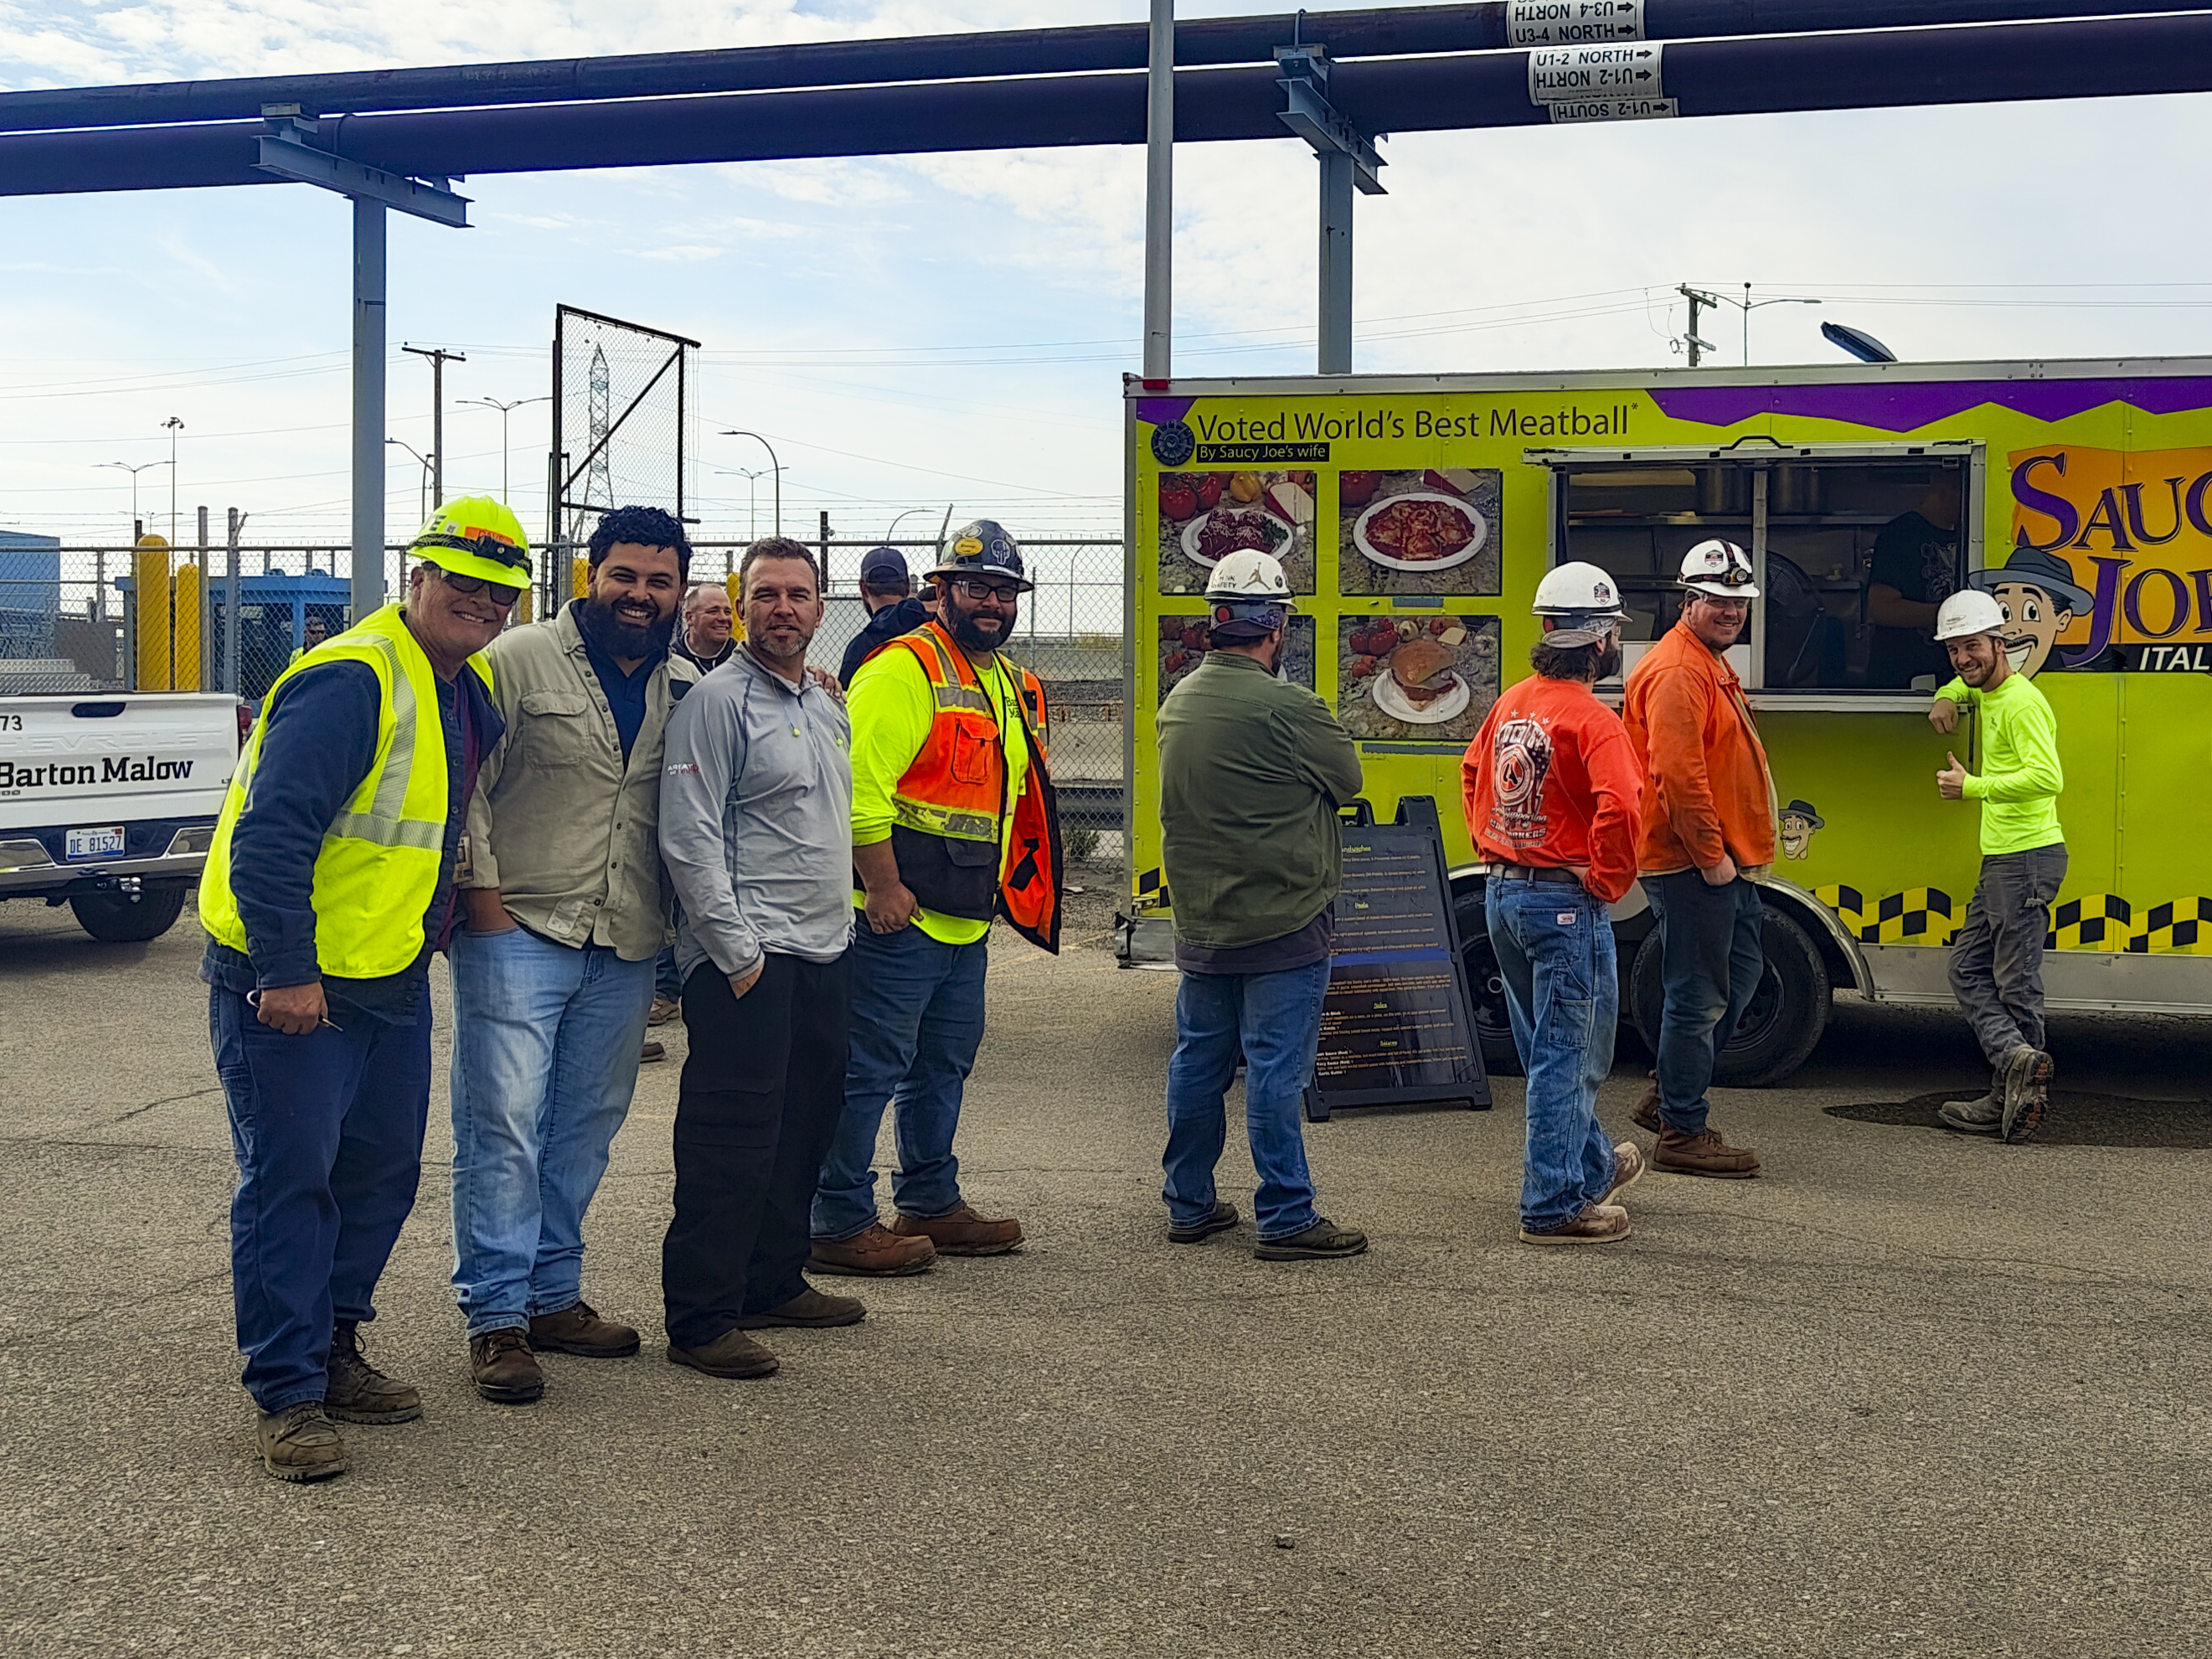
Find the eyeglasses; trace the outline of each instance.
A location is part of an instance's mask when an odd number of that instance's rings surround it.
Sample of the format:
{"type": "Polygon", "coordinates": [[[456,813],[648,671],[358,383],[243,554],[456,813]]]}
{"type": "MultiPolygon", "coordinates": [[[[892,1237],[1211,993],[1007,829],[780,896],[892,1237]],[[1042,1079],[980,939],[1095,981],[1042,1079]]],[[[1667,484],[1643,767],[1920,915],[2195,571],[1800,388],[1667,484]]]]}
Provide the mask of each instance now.
{"type": "Polygon", "coordinates": [[[992,582],[976,579],[950,579],[946,586],[973,601],[992,600],[1002,604],[1010,604],[1017,601],[1020,589],[1014,585],[992,582]]]}
{"type": "Polygon", "coordinates": [[[522,589],[494,583],[483,578],[456,574],[433,564],[441,582],[465,596],[485,595],[495,604],[504,607],[512,605],[520,596],[522,589]]]}

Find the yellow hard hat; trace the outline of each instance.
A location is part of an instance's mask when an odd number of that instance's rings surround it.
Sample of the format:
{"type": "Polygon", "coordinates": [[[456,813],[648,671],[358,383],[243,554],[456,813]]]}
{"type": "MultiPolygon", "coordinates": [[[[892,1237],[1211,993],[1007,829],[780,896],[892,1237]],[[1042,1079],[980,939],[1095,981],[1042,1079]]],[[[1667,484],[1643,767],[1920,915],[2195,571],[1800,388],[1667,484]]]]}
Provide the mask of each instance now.
{"type": "Polygon", "coordinates": [[[434,512],[410,545],[417,557],[454,574],[474,577],[511,588],[526,587],[531,574],[526,536],[516,517],[503,503],[486,495],[447,501],[434,512]]]}

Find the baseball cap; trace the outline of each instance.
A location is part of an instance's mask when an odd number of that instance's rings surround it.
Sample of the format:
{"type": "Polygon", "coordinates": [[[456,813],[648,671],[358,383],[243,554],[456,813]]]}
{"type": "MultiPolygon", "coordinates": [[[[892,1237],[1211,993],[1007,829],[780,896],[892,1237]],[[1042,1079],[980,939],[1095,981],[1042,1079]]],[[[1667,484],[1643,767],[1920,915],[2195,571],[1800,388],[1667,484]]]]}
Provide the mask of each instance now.
{"type": "Polygon", "coordinates": [[[905,556],[901,550],[889,546],[877,546],[864,554],[860,562],[860,579],[863,585],[888,586],[898,583],[911,583],[910,573],[905,556]]]}

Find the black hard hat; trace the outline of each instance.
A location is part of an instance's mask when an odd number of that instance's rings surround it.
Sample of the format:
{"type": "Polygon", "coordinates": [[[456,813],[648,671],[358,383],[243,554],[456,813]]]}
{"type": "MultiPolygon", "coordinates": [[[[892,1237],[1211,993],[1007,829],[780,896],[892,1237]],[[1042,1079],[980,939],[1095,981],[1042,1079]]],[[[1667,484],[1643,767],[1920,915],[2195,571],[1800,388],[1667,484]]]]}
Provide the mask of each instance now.
{"type": "Polygon", "coordinates": [[[962,527],[950,537],[941,550],[939,562],[925,574],[930,578],[995,575],[1010,576],[1017,580],[1022,592],[1032,591],[1034,584],[1027,579],[1018,544],[996,520],[979,520],[962,527]]]}

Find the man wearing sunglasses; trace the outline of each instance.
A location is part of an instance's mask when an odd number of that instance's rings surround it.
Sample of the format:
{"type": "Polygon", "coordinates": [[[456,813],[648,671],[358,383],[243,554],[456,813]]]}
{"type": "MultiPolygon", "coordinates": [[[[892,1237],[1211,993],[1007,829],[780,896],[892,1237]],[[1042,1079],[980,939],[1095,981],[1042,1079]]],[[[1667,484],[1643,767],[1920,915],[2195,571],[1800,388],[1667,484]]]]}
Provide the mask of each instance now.
{"type": "Polygon", "coordinates": [[[812,1207],[812,1268],[834,1274],[886,1275],[926,1272],[937,1255],[994,1255],[1018,1249],[1024,1237],[1018,1219],[982,1216],[963,1199],[953,1146],[964,1090],[984,1030],[988,935],[996,914],[1046,951],[1058,950],[1060,849],[1056,806],[1045,763],[1046,710],[1039,681],[1001,655],[1029,582],[1018,544],[997,522],[981,520],[957,531],[929,574],[941,595],[939,619],[887,641],[859,669],[849,694],[853,772],[852,860],[861,885],[852,955],[852,1031],[842,1115],[822,1170],[812,1207]],[[896,1215],[888,1229],[880,1223],[872,1164],[886,1103],[896,1111],[900,1164],[890,1182],[896,1215]]]}
{"type": "Polygon", "coordinates": [[[453,1060],[454,1291],[467,1322],[471,1381],[482,1398],[501,1404],[528,1404],[544,1392],[539,1352],[614,1359],[638,1352],[638,1331],[599,1315],[584,1297],[581,1224],[631,1101],[671,905],[657,844],[665,727],[676,702],[698,675],[669,651],[692,550],[680,522],[659,508],[626,507],[605,514],[590,537],[588,591],[546,621],[506,634],[488,652],[507,734],[486,760],[471,811],[461,890],[469,921],[451,950],[456,1028],[453,1060]]]}
{"type": "Polygon", "coordinates": [[[499,502],[475,498],[443,506],[413,543],[408,594],[297,659],[273,684],[234,775],[199,889],[214,1053],[229,1114],[239,1175],[230,1225],[238,1343],[248,1358],[242,1380],[258,1407],[258,1445],[267,1474],[289,1481],[321,1480],[346,1472],[347,1450],[334,1422],[392,1425],[422,1414],[418,1390],[381,1374],[362,1357],[356,1329],[374,1317],[374,1291],[416,1193],[430,1081],[429,957],[451,931],[465,819],[479,763],[501,732],[483,655],[530,577],[521,526],[499,502]]]}

